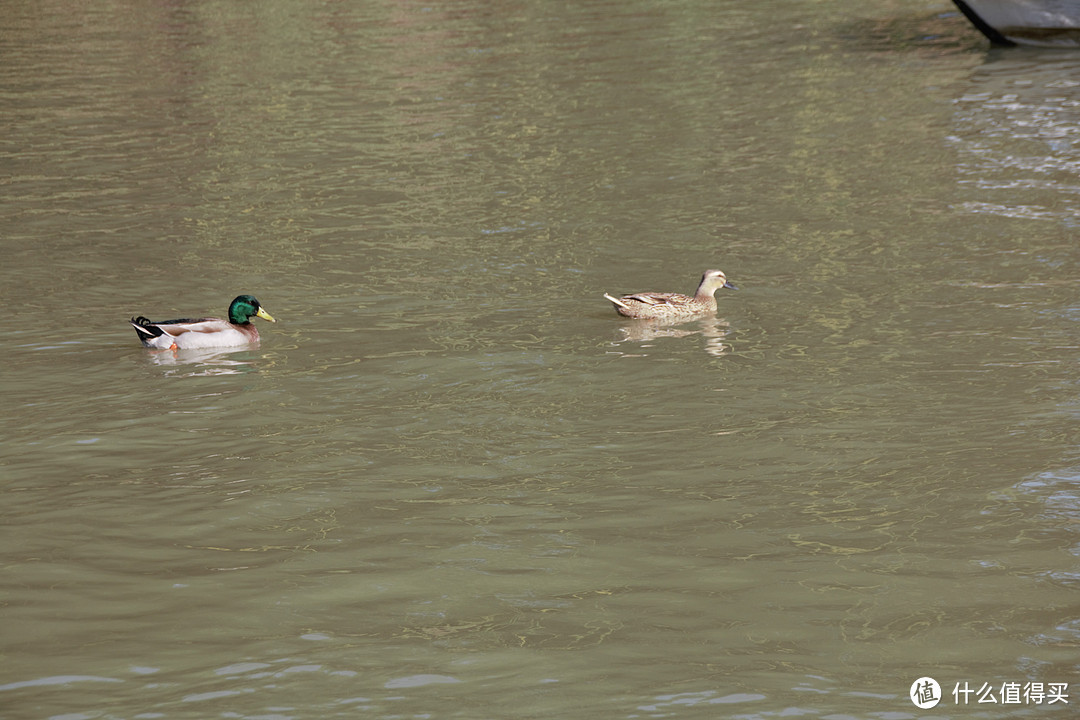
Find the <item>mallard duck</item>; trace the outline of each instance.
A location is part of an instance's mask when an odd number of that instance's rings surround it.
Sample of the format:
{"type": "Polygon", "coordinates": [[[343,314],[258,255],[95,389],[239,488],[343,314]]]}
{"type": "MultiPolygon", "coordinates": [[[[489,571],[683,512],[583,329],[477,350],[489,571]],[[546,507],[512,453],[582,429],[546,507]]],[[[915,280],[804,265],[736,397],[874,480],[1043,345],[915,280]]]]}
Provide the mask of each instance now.
{"type": "Polygon", "coordinates": [[[272,316],[263,309],[255,297],[246,294],[235,297],[228,310],[228,321],[216,318],[182,319],[154,322],[142,316],[132,318],[130,322],[144,346],[163,349],[187,349],[237,346],[255,343],[259,340],[259,331],[250,321],[253,316],[276,322],[272,316]]]}
{"type": "Polygon", "coordinates": [[[627,295],[617,298],[605,293],[604,297],[613,303],[616,312],[625,317],[639,319],[676,320],[689,319],[710,313],[715,313],[717,306],[714,294],[719,288],[738,289],[728,282],[724,273],[715,269],[706,271],[693,297],[677,293],[644,292],[627,295]]]}

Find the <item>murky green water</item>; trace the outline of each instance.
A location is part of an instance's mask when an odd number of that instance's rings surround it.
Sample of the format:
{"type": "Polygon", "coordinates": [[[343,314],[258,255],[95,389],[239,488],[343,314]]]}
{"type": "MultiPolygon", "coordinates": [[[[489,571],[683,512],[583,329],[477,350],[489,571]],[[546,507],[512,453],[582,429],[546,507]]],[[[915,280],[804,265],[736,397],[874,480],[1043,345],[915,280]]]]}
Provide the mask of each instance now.
{"type": "Polygon", "coordinates": [[[10,2],[0,36],[2,266],[0,592],[0,715],[6,718],[750,718],[1069,717],[1080,700],[1080,451],[1077,410],[1080,55],[991,49],[945,4],[630,2],[542,3],[196,2],[185,4],[10,2]],[[141,348],[126,318],[221,314],[238,292],[253,292],[280,322],[262,325],[261,346],[218,353],[152,353],[141,348]],[[658,330],[624,324],[601,297],[603,292],[692,289],[708,267],[721,267],[741,290],[722,292],[718,318],[658,330]],[[1067,684],[1068,702],[1001,701],[1004,683],[1067,684]],[[912,681],[928,674],[942,684],[942,705],[924,713],[907,698],[912,681]],[[996,705],[952,693],[962,685],[994,687],[996,705]]]}

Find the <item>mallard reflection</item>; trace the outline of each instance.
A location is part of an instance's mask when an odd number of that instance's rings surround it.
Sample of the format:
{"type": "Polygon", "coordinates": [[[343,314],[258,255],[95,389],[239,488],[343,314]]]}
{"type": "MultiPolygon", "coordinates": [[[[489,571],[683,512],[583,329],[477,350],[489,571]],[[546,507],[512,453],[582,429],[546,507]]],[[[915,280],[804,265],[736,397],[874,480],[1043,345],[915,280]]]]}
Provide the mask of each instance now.
{"type": "Polygon", "coordinates": [[[171,377],[192,377],[251,373],[257,370],[252,361],[259,356],[249,351],[238,351],[234,348],[201,348],[203,349],[167,350],[152,351],[146,354],[147,359],[154,365],[173,368],[165,374],[171,377]]]}

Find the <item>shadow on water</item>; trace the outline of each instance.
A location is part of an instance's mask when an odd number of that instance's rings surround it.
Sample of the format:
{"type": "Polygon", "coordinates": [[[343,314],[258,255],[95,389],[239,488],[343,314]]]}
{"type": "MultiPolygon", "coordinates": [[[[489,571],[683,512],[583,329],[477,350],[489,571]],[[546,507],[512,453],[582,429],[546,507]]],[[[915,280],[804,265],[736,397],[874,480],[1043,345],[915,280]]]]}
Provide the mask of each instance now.
{"type": "Polygon", "coordinates": [[[957,11],[948,11],[943,13],[889,16],[838,23],[835,34],[847,47],[867,52],[881,53],[912,52],[925,56],[946,56],[976,52],[987,48],[987,40],[957,11]]]}

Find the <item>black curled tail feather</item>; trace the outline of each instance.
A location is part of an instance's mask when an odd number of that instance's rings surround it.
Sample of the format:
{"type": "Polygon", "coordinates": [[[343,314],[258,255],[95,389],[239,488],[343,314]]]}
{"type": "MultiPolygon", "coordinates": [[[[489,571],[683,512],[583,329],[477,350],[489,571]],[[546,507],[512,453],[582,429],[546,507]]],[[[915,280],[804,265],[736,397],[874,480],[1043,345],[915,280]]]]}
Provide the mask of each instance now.
{"type": "Polygon", "coordinates": [[[130,322],[137,332],[140,337],[148,339],[159,337],[165,333],[147,318],[142,316],[132,318],[130,322]]]}

